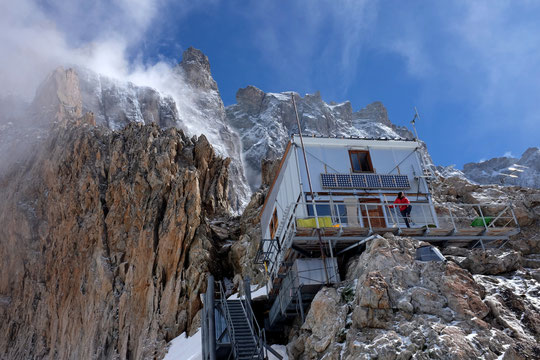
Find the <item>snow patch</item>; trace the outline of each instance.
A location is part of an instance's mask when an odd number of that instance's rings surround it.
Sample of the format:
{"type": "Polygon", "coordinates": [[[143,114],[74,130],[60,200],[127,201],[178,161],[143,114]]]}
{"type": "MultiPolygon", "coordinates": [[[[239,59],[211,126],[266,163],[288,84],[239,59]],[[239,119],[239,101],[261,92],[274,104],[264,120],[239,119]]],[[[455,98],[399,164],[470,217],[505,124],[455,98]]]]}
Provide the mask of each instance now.
{"type": "Polygon", "coordinates": [[[202,360],[202,346],[201,331],[199,330],[192,337],[187,337],[185,333],[181,334],[170,342],[168,351],[163,360],[202,360]]]}
{"type": "MultiPolygon", "coordinates": [[[[258,288],[259,285],[251,285],[251,296],[252,300],[257,300],[267,296],[268,294],[266,286],[261,286],[263,287],[258,288]]],[[[231,295],[226,299],[228,300],[240,300],[241,298],[239,293],[238,292],[231,295]]]]}
{"type": "MultiPolygon", "coordinates": [[[[287,360],[289,359],[287,353],[286,346],[284,345],[271,345],[271,348],[275,350],[277,352],[282,356],[283,360],[287,360]]],[[[268,352],[268,359],[271,360],[277,360],[279,359],[272,354],[273,353],[268,352]]]]}

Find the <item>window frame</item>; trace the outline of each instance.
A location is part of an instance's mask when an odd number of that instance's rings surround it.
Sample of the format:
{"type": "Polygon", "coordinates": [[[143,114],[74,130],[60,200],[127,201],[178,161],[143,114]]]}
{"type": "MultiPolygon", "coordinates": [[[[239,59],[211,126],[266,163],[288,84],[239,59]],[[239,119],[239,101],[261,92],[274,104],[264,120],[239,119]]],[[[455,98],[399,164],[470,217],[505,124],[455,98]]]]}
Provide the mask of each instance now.
{"type": "Polygon", "coordinates": [[[277,231],[279,221],[278,218],[277,212],[277,208],[275,208],[271,218],[269,226],[270,234],[270,238],[273,240],[277,231]]]}
{"type": "Polygon", "coordinates": [[[351,169],[353,173],[375,173],[375,170],[372,163],[370,154],[369,150],[354,150],[354,149],[348,151],[350,163],[351,165],[351,169]],[[369,166],[371,170],[369,171],[355,171],[354,166],[354,164],[352,158],[352,154],[360,154],[358,153],[363,153],[367,154],[367,158],[368,166],[369,166]]]}

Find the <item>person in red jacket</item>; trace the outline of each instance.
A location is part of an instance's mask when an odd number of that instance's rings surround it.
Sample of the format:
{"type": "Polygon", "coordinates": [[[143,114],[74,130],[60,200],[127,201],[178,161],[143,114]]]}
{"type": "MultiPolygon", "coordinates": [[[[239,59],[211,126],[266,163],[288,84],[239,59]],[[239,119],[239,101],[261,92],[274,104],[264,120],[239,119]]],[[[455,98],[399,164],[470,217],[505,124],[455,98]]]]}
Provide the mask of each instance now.
{"type": "Polygon", "coordinates": [[[400,212],[404,219],[405,223],[408,228],[410,228],[410,220],[412,223],[410,216],[410,212],[411,214],[412,207],[408,198],[404,196],[404,192],[399,192],[397,197],[395,201],[393,202],[396,204],[403,204],[399,206],[399,208],[400,212]]]}

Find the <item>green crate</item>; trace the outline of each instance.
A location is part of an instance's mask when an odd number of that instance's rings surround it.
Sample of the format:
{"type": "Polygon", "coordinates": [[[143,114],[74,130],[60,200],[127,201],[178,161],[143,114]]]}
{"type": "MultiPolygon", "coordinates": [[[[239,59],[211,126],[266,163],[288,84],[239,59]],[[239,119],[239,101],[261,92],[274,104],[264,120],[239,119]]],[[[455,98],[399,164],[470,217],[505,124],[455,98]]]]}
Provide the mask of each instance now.
{"type": "Polygon", "coordinates": [[[486,216],[488,217],[477,217],[472,221],[471,226],[474,227],[484,227],[484,220],[486,226],[491,224],[490,223],[495,219],[492,217],[486,216]]]}

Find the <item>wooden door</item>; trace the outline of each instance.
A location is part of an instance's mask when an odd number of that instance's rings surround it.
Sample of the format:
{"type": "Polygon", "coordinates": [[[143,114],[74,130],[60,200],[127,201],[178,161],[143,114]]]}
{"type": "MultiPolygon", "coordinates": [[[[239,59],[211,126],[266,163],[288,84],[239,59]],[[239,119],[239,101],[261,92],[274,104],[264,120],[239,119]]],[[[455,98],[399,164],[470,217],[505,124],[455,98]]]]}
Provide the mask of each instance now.
{"type": "Polygon", "coordinates": [[[366,206],[361,204],[372,204],[380,203],[380,199],[366,198],[359,199],[361,212],[362,212],[363,222],[365,227],[369,227],[370,222],[372,228],[386,228],[386,223],[382,206],[372,205],[368,205],[366,206]],[[367,219],[369,214],[369,220],[367,219]]]}

